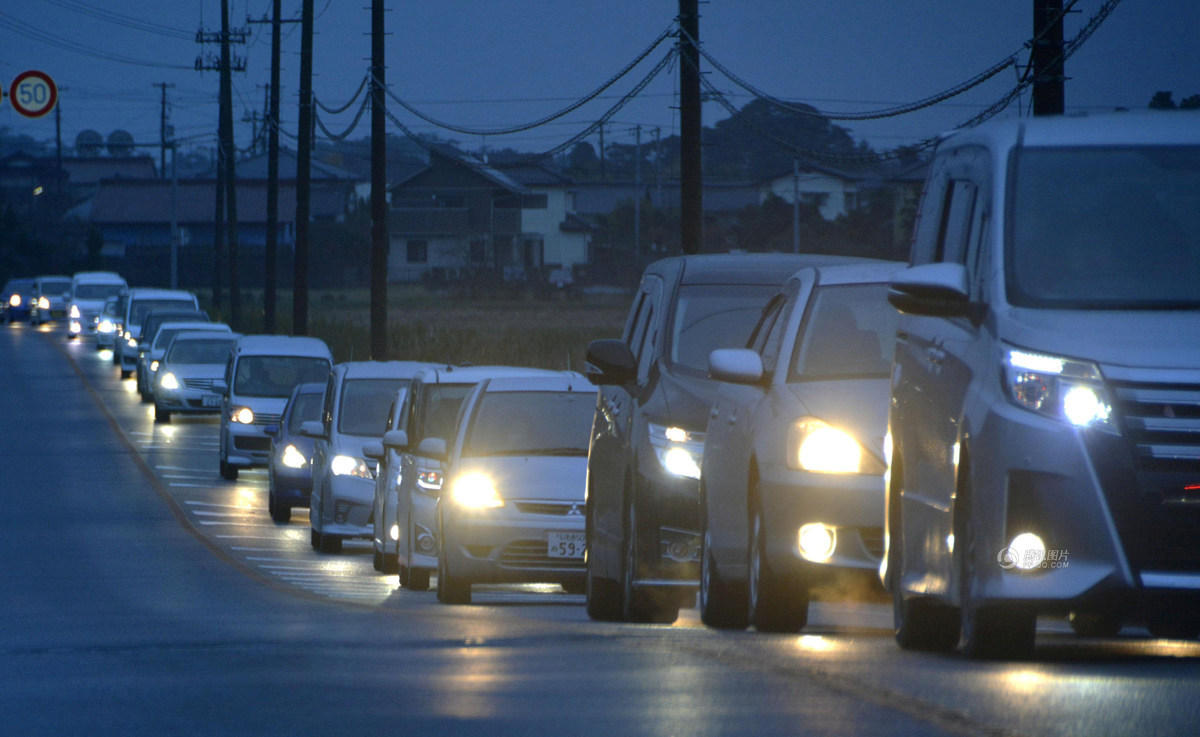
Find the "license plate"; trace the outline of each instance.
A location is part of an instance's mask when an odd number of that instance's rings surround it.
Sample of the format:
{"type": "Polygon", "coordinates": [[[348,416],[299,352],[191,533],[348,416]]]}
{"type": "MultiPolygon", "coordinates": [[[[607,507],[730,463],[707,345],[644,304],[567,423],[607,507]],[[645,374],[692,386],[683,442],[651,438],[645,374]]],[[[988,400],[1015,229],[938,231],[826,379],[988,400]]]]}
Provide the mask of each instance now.
{"type": "Polygon", "coordinates": [[[202,406],[208,408],[220,408],[223,396],[215,394],[207,394],[202,396],[202,406]]]}
{"type": "Polygon", "coordinates": [[[586,548],[586,532],[548,532],[548,557],[555,558],[583,559],[586,548]]]}

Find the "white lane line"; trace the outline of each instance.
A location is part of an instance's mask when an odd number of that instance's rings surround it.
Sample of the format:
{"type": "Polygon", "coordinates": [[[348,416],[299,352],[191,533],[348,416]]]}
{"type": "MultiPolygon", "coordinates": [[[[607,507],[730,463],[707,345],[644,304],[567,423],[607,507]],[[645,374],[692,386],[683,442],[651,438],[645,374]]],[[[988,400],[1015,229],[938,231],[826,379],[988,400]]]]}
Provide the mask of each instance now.
{"type": "Polygon", "coordinates": [[[264,527],[273,526],[265,523],[249,522],[245,522],[233,520],[198,520],[199,524],[206,526],[225,525],[238,525],[254,527],[264,527]]]}
{"type": "MultiPolygon", "coordinates": [[[[262,536],[239,534],[220,534],[213,537],[221,539],[256,540],[262,540],[279,541],[282,539],[277,536],[262,536]]],[[[300,543],[305,542],[297,537],[285,537],[284,540],[300,543]]]]}
{"type": "Polygon", "coordinates": [[[266,507],[259,507],[242,505],[226,504],[196,500],[186,500],[186,504],[194,506],[215,507],[219,508],[240,510],[247,511],[260,511],[266,507]]]}
{"type": "Polygon", "coordinates": [[[201,472],[194,473],[165,473],[161,474],[161,478],[168,479],[204,480],[209,480],[214,478],[216,474],[201,472]]]}
{"type": "Polygon", "coordinates": [[[236,518],[247,518],[255,515],[255,510],[250,509],[246,509],[239,512],[225,512],[204,510],[192,509],[192,513],[198,516],[236,518]]]}
{"type": "MultiPolygon", "coordinates": [[[[242,552],[287,552],[288,548],[276,547],[265,547],[237,546],[230,546],[231,550],[242,552]]],[[[294,546],[294,550],[298,551],[302,549],[298,546],[294,546]]]]}
{"type": "Polygon", "coordinates": [[[162,471],[175,471],[188,472],[200,474],[207,473],[211,473],[211,468],[196,468],[165,465],[155,465],[155,469],[162,471]]]}
{"type": "Polygon", "coordinates": [[[169,485],[174,488],[215,488],[210,484],[192,484],[176,482],[170,482],[169,485]]]}

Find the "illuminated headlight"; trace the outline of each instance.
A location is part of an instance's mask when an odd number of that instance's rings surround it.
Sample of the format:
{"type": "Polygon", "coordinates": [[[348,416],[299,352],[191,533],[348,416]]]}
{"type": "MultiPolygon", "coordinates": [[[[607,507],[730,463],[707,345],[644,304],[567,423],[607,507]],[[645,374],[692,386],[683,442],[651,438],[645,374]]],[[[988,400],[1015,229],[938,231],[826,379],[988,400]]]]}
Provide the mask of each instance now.
{"type": "Polygon", "coordinates": [[[158,360],[154,360],[149,363],[149,368],[151,372],[157,372],[159,369],[160,363],[158,360]]]}
{"type": "Polygon", "coordinates": [[[801,418],[789,428],[787,450],[787,465],[793,469],[819,473],[844,474],[882,474],[885,469],[879,460],[865,450],[853,436],[816,418],[801,418]]]}
{"type": "Polygon", "coordinates": [[[666,426],[648,422],[648,433],[650,442],[663,469],[672,475],[686,478],[699,479],[701,475],[701,466],[704,442],[704,432],[691,432],[676,426],[666,426]]]}
{"type": "Polygon", "coordinates": [[[373,476],[369,468],[363,459],[340,454],[334,456],[330,463],[330,469],[335,476],[349,476],[357,478],[371,479],[373,476]]]}
{"type": "Polygon", "coordinates": [[[131,349],[136,350],[138,346],[138,341],[130,337],[126,337],[127,346],[131,349]]]}
{"type": "Polygon", "coordinates": [[[81,313],[77,305],[72,304],[69,311],[69,318],[77,319],[81,319],[81,313]]]}
{"type": "Polygon", "coordinates": [[[106,334],[110,334],[115,332],[116,328],[113,322],[107,319],[99,320],[97,327],[98,332],[106,334]]]}
{"type": "Polygon", "coordinates": [[[1020,570],[1031,570],[1038,569],[1046,558],[1046,548],[1043,540],[1034,533],[1027,532],[1016,535],[1006,550],[1002,552],[1000,562],[1007,567],[1014,567],[1020,570]]]}
{"type": "Polygon", "coordinates": [[[253,423],[254,419],[254,413],[249,407],[240,407],[233,410],[231,416],[231,420],[234,422],[248,425],[253,423]]]}
{"type": "Polygon", "coordinates": [[[81,323],[77,320],[71,320],[69,323],[69,332],[72,334],[77,334],[82,332],[82,327],[81,323]]]}
{"type": "Polygon", "coordinates": [[[1013,349],[1008,349],[1004,361],[1006,385],[1010,397],[1016,405],[1049,417],[1065,421],[1078,427],[1093,427],[1114,433],[1118,432],[1112,416],[1113,403],[1105,386],[1098,367],[1094,363],[1013,349]]]}
{"type": "Polygon", "coordinates": [[[165,372],[159,380],[159,386],[165,390],[172,391],[179,389],[180,383],[177,378],[176,375],[171,372],[165,372]]]}
{"type": "MultiPolygon", "coordinates": [[[[287,444],[280,455],[280,461],[284,466],[294,469],[300,469],[305,467],[309,460],[292,444],[287,444]]],[[[338,456],[339,459],[346,456],[338,456]]]]}
{"type": "Polygon", "coordinates": [[[824,563],[831,559],[836,548],[836,529],[820,523],[809,523],[799,527],[797,539],[799,551],[804,558],[813,562],[824,563]]]}
{"type": "Polygon", "coordinates": [[[37,301],[37,306],[39,309],[46,310],[50,309],[50,303],[47,297],[43,296],[40,296],[37,301]]]}
{"type": "Polygon", "coordinates": [[[123,337],[126,341],[132,341],[132,335],[130,331],[125,331],[123,337]]]}
{"type": "Polygon", "coordinates": [[[9,303],[11,307],[19,307],[22,303],[22,297],[18,294],[12,294],[9,299],[9,303]]]}
{"type": "MultiPolygon", "coordinates": [[[[418,471],[417,478],[417,486],[421,489],[428,491],[440,491],[444,483],[444,478],[441,472],[434,470],[418,471]]],[[[400,478],[398,476],[397,481],[399,485],[400,478]]]]}
{"type": "Polygon", "coordinates": [[[491,480],[482,474],[473,473],[461,476],[455,479],[451,486],[450,497],[456,504],[462,507],[472,509],[485,509],[502,507],[504,503],[498,494],[491,480]]]}

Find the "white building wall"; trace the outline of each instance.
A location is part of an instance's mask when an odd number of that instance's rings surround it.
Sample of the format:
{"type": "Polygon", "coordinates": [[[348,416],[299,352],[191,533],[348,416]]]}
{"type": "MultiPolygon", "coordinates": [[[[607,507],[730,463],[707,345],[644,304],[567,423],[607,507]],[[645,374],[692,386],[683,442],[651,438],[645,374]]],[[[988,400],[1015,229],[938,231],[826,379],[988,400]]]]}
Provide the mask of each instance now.
{"type": "MultiPolygon", "coordinates": [[[[799,189],[801,201],[805,201],[806,197],[822,197],[823,201],[819,209],[821,216],[827,220],[833,220],[847,213],[846,203],[848,193],[852,201],[856,195],[856,189],[853,184],[833,176],[812,172],[801,171],[799,177],[799,189]]],[[[764,188],[760,196],[760,204],[773,194],[788,202],[792,204],[795,187],[792,175],[788,175],[771,181],[764,188]]]]}

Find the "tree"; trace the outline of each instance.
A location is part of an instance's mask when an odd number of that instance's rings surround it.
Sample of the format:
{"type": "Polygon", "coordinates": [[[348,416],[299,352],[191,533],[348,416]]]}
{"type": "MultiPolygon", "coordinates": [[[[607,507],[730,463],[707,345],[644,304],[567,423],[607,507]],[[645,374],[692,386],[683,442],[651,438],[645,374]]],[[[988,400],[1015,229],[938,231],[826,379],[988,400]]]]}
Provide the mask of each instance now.
{"type": "Polygon", "coordinates": [[[1173,99],[1172,91],[1157,91],[1153,96],[1148,105],[1149,109],[1176,109],[1177,107],[1173,99]]]}

